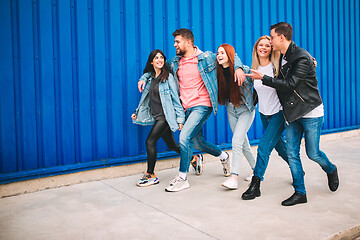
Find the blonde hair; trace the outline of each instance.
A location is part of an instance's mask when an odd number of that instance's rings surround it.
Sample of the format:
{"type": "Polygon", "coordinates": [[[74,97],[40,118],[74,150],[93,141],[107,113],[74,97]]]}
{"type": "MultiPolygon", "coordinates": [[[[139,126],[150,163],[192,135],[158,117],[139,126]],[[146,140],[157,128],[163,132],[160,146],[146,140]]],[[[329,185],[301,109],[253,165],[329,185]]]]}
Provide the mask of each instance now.
{"type": "MultiPolygon", "coordinates": [[[[270,36],[265,35],[263,36],[262,36],[258,39],[253,48],[252,57],[252,63],[251,68],[256,70],[257,69],[258,69],[260,63],[257,51],[257,48],[259,43],[262,39],[266,39],[270,41],[270,36]]],[[[280,51],[277,51],[271,50],[269,57],[272,64],[275,69],[275,77],[278,77],[279,67],[280,51]]]]}

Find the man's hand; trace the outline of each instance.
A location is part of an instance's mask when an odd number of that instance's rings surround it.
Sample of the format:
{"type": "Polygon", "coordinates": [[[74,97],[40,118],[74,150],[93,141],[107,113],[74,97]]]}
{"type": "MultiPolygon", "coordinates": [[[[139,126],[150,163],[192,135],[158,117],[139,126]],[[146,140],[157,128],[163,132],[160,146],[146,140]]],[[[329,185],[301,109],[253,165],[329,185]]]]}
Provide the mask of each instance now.
{"type": "Polygon", "coordinates": [[[244,75],[249,77],[253,79],[262,79],[264,75],[265,74],[263,74],[259,71],[251,69],[250,71],[253,73],[249,74],[244,74],[244,75]]]}
{"type": "Polygon", "coordinates": [[[179,124],[179,129],[177,130],[182,130],[184,124],[179,123],[181,124],[179,124]]]}
{"type": "Polygon", "coordinates": [[[244,72],[241,68],[237,68],[235,72],[235,82],[237,82],[240,87],[245,81],[245,76],[244,72]]]}
{"type": "Polygon", "coordinates": [[[131,116],[132,120],[135,120],[136,118],[136,116],[134,112],[131,116]]]}
{"type": "Polygon", "coordinates": [[[138,88],[140,93],[143,92],[144,89],[146,84],[144,81],[140,80],[138,82],[138,88]]]}

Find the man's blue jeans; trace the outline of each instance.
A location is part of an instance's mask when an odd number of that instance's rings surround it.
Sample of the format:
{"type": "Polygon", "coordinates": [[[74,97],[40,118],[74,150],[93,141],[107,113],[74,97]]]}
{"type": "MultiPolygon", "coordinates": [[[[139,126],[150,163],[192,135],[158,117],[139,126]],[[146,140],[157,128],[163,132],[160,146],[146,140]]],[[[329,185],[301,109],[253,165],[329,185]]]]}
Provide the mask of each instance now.
{"type": "Polygon", "coordinates": [[[293,186],[296,192],[302,194],[306,194],[305,186],[304,181],[304,173],[300,157],[300,146],[302,137],[304,134],[305,143],[305,147],[308,158],[318,163],[321,167],[326,173],[331,173],[335,170],[335,166],[329,160],[325,153],[319,150],[319,146],[321,129],[324,121],[323,116],[318,118],[301,118],[293,122],[286,126],[287,151],[289,159],[289,163],[293,179],[293,186]]]}
{"type": "Polygon", "coordinates": [[[193,155],[193,147],[198,150],[208,153],[214,156],[221,156],[222,151],[219,147],[205,140],[203,134],[203,126],[210,115],[212,111],[212,107],[200,106],[196,106],[185,110],[186,118],[185,123],[180,133],[179,141],[180,149],[180,167],[179,171],[185,173],[189,171],[190,162],[193,155]]]}
{"type": "Polygon", "coordinates": [[[286,149],[286,144],[284,138],[283,133],[285,129],[285,122],[283,112],[279,111],[278,113],[268,116],[260,113],[261,119],[265,130],[263,135],[260,140],[258,147],[257,157],[256,164],[254,170],[254,175],[258,177],[262,180],[266,170],[269,160],[270,155],[273,149],[275,148],[279,155],[288,163],[288,159],[286,149]]]}

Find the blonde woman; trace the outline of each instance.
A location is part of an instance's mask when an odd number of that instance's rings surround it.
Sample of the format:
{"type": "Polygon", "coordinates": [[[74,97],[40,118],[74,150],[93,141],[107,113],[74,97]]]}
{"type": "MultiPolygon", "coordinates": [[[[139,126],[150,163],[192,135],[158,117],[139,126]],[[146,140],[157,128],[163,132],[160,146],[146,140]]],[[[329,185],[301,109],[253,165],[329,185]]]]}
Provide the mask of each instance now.
{"type": "MultiPolygon", "coordinates": [[[[263,85],[261,79],[254,79],[254,87],[258,97],[260,117],[265,131],[259,142],[256,163],[253,173],[254,175],[247,191],[243,193],[242,198],[245,200],[253,199],[260,196],[260,181],[262,181],[269,161],[270,154],[274,148],[283,159],[288,163],[288,158],[286,148],[286,143],[283,134],[285,127],[285,122],[282,109],[276,90],[273,88],[263,85]]],[[[252,69],[256,69],[262,73],[273,77],[278,75],[279,67],[279,63],[280,51],[272,51],[272,49],[269,36],[261,36],[254,45],[252,56],[252,69]]]]}

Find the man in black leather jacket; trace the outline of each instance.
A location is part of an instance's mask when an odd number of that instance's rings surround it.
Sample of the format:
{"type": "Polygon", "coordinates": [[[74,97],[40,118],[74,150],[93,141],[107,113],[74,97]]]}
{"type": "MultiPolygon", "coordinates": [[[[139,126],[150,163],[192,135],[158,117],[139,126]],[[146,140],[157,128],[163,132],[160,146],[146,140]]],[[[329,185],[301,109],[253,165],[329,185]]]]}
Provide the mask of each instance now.
{"type": "MultiPolygon", "coordinates": [[[[326,154],[319,149],[320,134],[324,119],[324,110],[318,87],[317,80],[316,71],[312,57],[309,53],[295,44],[292,40],[292,26],[284,21],[271,26],[271,43],[274,51],[278,50],[281,52],[279,73],[277,77],[273,78],[254,70],[248,76],[255,79],[261,79],[264,85],[272,87],[276,89],[281,103],[283,107],[283,111],[286,122],[286,132],[287,150],[293,181],[293,185],[295,192],[291,197],[282,202],[282,205],[289,206],[307,202],[304,180],[304,173],[300,157],[300,146],[302,137],[304,134],[306,152],[308,157],[319,164],[323,170],[327,173],[328,181],[328,185],[331,191],[336,191],[339,185],[339,181],[336,166],[330,162],[326,154]]],[[[257,186],[260,187],[260,182],[255,179],[253,184],[255,193],[257,186]]]]}

